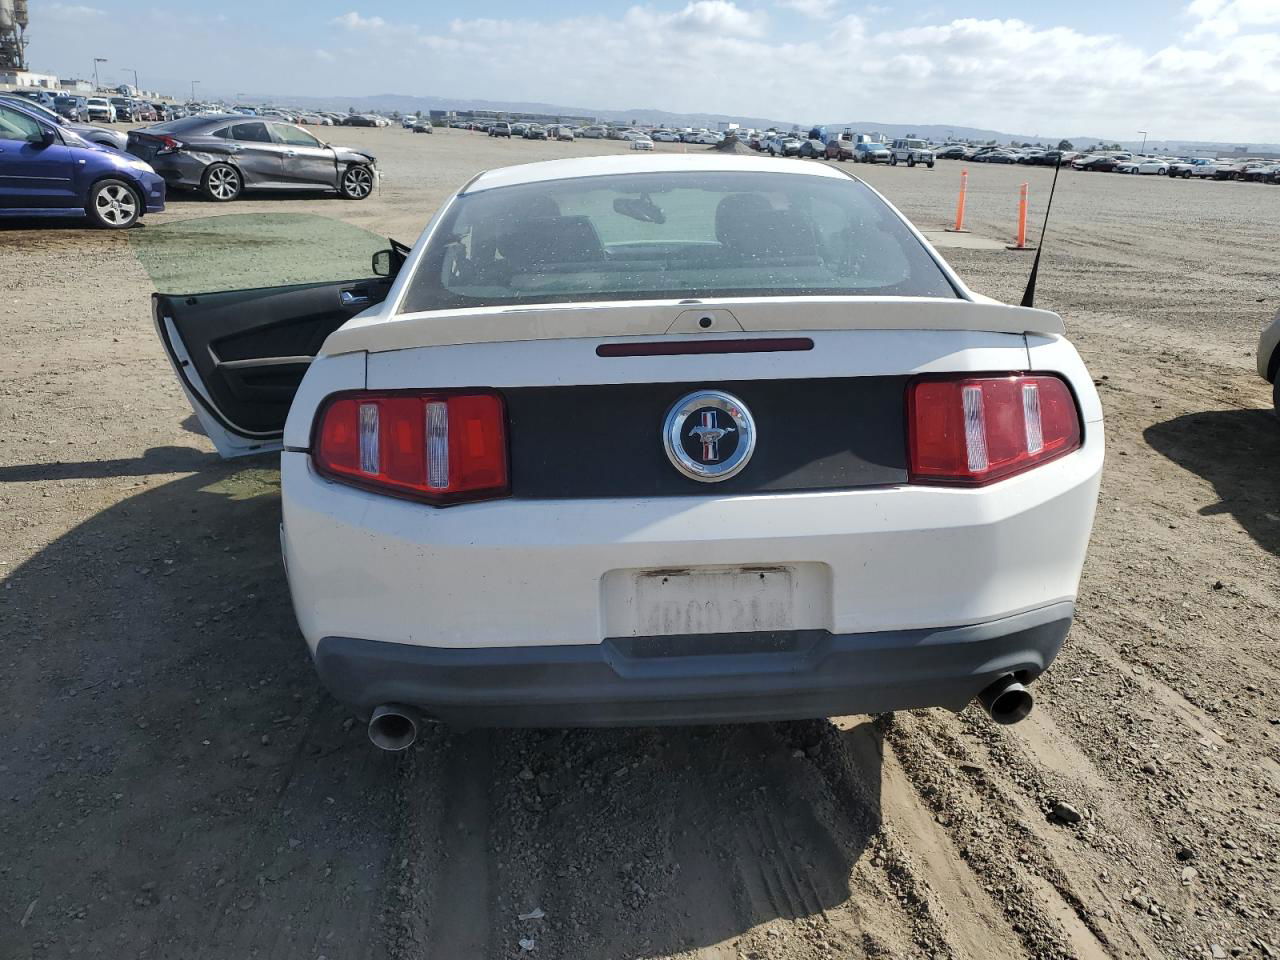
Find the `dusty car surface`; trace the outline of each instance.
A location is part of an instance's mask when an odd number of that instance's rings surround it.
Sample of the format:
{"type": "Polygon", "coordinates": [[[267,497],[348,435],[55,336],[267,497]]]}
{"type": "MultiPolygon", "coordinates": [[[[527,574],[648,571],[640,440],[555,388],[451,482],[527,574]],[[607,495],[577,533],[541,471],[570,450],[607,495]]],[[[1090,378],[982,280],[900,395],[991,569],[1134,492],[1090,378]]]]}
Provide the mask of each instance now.
{"type": "Polygon", "coordinates": [[[781,165],[753,157],[649,154],[559,160],[488,171],[445,202],[411,250],[396,245],[330,282],[154,297],[154,322],[190,402],[223,456],[281,450],[282,542],[297,619],[324,684],[371,719],[370,738],[388,750],[412,744],[419,716],[478,725],[610,725],[798,718],[938,706],[958,710],[977,697],[997,721],[1015,722],[1031,709],[1027,686],[1054,661],[1069,628],[1098,492],[1103,453],[1102,412],[1093,383],[1055,313],[1000,304],[972,293],[910,223],[868,185],[825,164],[781,165]]]}

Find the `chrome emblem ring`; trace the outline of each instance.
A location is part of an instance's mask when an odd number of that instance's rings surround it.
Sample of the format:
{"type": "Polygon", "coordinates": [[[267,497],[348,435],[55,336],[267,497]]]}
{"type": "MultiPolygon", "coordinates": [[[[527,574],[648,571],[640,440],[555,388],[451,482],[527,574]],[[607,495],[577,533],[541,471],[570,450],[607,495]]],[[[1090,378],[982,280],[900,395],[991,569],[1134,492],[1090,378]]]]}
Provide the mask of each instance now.
{"type": "Polygon", "coordinates": [[[676,402],[667,413],[663,428],[663,441],[668,458],[679,472],[696,481],[707,483],[721,482],[735,476],[744,469],[754,453],[757,437],[755,422],[748,408],[735,396],[719,391],[707,390],[688,394],[676,402]]]}

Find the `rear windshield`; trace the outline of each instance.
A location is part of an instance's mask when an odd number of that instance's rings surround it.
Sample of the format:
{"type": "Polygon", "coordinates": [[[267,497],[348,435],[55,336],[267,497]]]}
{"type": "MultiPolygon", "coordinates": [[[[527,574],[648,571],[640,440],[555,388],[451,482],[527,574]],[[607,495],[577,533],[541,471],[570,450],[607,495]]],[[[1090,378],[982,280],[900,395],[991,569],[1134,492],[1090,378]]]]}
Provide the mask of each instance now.
{"type": "Polygon", "coordinates": [[[195,128],[207,126],[213,122],[213,118],[201,116],[188,116],[153,125],[148,128],[148,132],[177,133],[184,132],[195,128]]]}
{"type": "Polygon", "coordinates": [[[458,197],[435,232],[412,278],[401,309],[410,312],[480,306],[630,299],[682,299],[739,296],[891,296],[958,297],[937,262],[885,203],[858,180],[762,172],[679,172],[615,175],[515,185],[458,197]]]}

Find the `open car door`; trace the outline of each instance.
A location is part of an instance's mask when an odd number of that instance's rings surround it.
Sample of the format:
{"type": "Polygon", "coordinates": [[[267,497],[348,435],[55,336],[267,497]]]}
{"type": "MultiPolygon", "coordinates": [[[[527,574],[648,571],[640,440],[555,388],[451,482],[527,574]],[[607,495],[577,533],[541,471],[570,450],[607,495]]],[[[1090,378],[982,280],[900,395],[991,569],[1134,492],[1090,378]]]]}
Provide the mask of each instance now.
{"type": "MultiPolygon", "coordinates": [[[[272,277],[272,259],[289,264],[284,275],[346,269],[349,276],[359,267],[376,275],[354,280],[326,280],[188,294],[158,292],[153,295],[153,315],[159,338],[199,421],[221,456],[232,457],[280,450],[286,417],[304,374],[328,335],[353,317],[385,299],[409,248],[394,242],[388,251],[386,241],[360,230],[366,238],[357,252],[346,243],[342,252],[363,255],[363,264],[317,262],[307,249],[294,246],[264,256],[261,236],[247,246],[256,249],[257,275],[272,277]],[[368,253],[373,240],[382,248],[368,253]]],[[[234,224],[221,224],[219,231],[238,229],[234,224]]],[[[164,286],[173,286],[175,277],[166,277],[164,286]]],[[[342,223],[339,230],[359,230],[342,223]]],[[[236,217],[210,218],[229,222],[236,217]]],[[[241,224],[254,232],[255,224],[241,224]]],[[[234,269],[223,276],[238,276],[234,269]]]]}

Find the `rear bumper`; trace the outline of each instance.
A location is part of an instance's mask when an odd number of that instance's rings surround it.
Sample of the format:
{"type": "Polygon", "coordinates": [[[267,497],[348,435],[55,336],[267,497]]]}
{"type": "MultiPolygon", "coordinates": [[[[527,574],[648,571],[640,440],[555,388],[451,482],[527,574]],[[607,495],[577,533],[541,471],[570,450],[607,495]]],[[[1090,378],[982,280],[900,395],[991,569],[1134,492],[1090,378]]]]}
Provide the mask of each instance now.
{"type": "Polygon", "coordinates": [[[314,655],[319,677],[339,700],[366,711],[382,703],[407,703],[442,721],[477,726],[564,726],[786,720],[940,706],[959,711],[995,678],[1014,672],[1025,682],[1041,675],[1059,652],[1072,620],[1073,604],[1064,602],[987,623],[952,628],[841,634],[819,631],[612,639],[593,645],[448,649],[338,637],[322,638],[314,655]]]}

